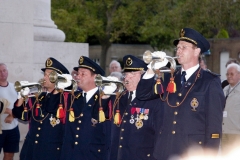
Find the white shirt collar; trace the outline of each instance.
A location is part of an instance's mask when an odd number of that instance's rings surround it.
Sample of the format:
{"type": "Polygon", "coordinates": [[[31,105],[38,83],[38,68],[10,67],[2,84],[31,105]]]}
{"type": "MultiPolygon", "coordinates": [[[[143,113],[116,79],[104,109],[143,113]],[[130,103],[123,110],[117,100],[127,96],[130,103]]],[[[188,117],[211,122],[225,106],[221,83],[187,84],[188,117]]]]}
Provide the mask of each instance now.
{"type": "MultiPolygon", "coordinates": [[[[132,100],[130,101],[134,100],[134,99],[136,96],[136,90],[133,90],[135,91],[131,91],[133,92],[132,96],[132,100]]],[[[130,94],[130,91],[129,92],[130,94]]]]}
{"type": "Polygon", "coordinates": [[[97,87],[93,88],[93,89],[88,91],[88,92],[83,91],[83,97],[85,92],[86,94],[87,92],[86,98],[86,102],[88,102],[91,97],[97,92],[98,88],[99,87],[97,87]]]}
{"type": "Polygon", "coordinates": [[[183,71],[186,71],[186,76],[185,77],[187,81],[195,71],[199,68],[199,64],[197,64],[197,65],[186,70],[184,70],[182,67],[181,72],[183,71]]]}

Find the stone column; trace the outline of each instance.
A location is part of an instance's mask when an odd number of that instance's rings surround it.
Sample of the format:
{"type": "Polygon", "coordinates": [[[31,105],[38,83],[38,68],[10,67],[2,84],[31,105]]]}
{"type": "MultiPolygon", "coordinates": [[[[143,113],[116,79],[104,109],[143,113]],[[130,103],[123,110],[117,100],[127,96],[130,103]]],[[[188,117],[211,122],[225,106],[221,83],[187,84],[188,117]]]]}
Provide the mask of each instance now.
{"type": "Polygon", "coordinates": [[[63,42],[65,39],[65,33],[57,28],[57,27],[54,22],[51,18],[51,0],[34,0],[34,14],[33,18],[34,32],[34,40],[37,41],[46,41],[63,42]]]}

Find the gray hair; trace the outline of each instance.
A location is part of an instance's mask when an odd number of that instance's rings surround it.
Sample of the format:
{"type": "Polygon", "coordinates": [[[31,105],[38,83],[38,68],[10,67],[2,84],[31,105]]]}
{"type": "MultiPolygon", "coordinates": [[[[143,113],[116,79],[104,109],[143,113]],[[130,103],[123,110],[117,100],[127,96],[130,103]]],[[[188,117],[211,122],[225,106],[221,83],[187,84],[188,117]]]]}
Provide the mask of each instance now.
{"type": "Polygon", "coordinates": [[[109,67],[113,64],[115,63],[116,64],[120,67],[121,67],[120,63],[118,61],[114,60],[112,60],[109,65],[109,67]]]}
{"type": "Polygon", "coordinates": [[[231,63],[227,65],[227,70],[230,68],[235,68],[240,74],[240,68],[239,64],[233,63],[231,63]]]}

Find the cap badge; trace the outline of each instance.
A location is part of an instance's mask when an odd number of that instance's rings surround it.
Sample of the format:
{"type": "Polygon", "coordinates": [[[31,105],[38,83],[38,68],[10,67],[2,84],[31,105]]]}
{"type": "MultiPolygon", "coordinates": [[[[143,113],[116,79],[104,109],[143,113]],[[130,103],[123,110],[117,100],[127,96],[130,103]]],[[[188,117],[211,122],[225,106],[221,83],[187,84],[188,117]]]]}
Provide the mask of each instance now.
{"type": "Polygon", "coordinates": [[[185,33],[184,29],[182,29],[179,34],[180,37],[184,37],[185,33]]]}
{"type": "Polygon", "coordinates": [[[84,60],[85,59],[81,56],[79,60],[79,64],[82,64],[84,60]]]}
{"type": "Polygon", "coordinates": [[[48,67],[52,66],[53,63],[51,59],[47,59],[46,63],[46,67],[48,67]]]}
{"type": "Polygon", "coordinates": [[[133,61],[131,60],[133,59],[129,58],[126,60],[126,65],[129,66],[131,66],[133,61]]]}
{"type": "Polygon", "coordinates": [[[197,99],[195,98],[193,98],[191,102],[190,103],[190,104],[192,108],[191,110],[194,111],[198,111],[196,109],[199,105],[199,103],[197,99]]]}

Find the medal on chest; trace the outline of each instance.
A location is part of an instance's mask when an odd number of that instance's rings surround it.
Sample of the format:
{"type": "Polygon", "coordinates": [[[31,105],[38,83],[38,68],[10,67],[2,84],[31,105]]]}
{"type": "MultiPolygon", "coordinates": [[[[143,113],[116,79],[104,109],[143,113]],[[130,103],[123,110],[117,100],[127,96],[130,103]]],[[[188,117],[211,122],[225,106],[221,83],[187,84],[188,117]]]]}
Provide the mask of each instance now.
{"type": "Polygon", "coordinates": [[[148,120],[149,109],[140,108],[136,107],[132,107],[131,110],[131,119],[129,121],[130,124],[135,124],[135,125],[137,128],[138,129],[142,128],[144,123],[143,122],[144,120],[148,120]],[[135,114],[136,112],[136,116],[134,116],[135,114]]]}
{"type": "Polygon", "coordinates": [[[198,111],[196,109],[199,105],[199,103],[197,99],[198,98],[193,98],[191,102],[190,103],[190,104],[192,108],[191,110],[194,111],[198,111]]]}
{"type": "Polygon", "coordinates": [[[135,125],[137,128],[138,129],[143,127],[143,123],[142,119],[140,119],[136,121],[135,124],[135,125]]]}
{"type": "Polygon", "coordinates": [[[148,120],[148,117],[149,109],[145,109],[144,112],[144,120],[148,120]]]}
{"type": "Polygon", "coordinates": [[[60,123],[60,120],[57,118],[53,117],[53,115],[51,115],[50,119],[49,117],[50,123],[52,126],[53,127],[60,123]]]}
{"type": "Polygon", "coordinates": [[[131,119],[128,121],[132,124],[134,124],[135,120],[134,119],[134,113],[136,112],[136,108],[134,107],[132,107],[131,110],[131,119]]]}

